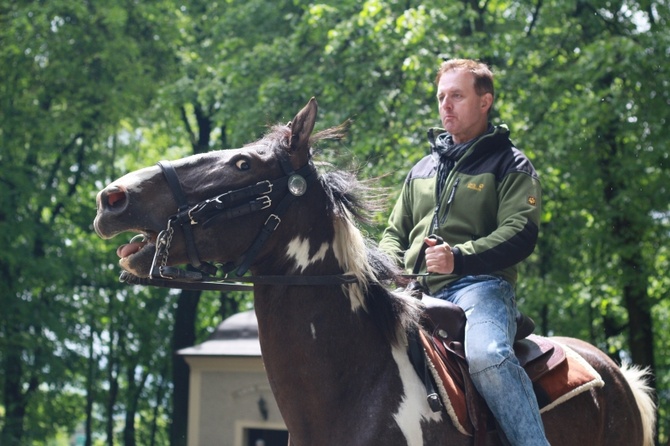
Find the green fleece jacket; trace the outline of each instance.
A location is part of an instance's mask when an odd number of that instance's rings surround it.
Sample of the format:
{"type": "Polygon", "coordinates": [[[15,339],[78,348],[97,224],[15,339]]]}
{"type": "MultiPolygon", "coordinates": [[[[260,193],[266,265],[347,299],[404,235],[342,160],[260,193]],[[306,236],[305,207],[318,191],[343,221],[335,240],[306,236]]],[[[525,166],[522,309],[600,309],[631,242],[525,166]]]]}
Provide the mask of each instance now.
{"type": "MultiPolygon", "coordinates": [[[[399,198],[390,216],[388,225],[379,244],[380,248],[393,257],[411,273],[426,236],[433,234],[441,236],[453,249],[455,265],[454,273],[448,275],[432,274],[422,279],[432,294],[458,278],[468,275],[494,275],[504,278],[514,285],[517,279],[517,264],[533,252],[538,236],[541,207],[541,187],[536,171],[526,156],[513,145],[509,138],[509,130],[504,126],[498,126],[478,139],[456,163],[447,178],[441,196],[437,197],[436,174],[440,160],[435,148],[435,129],[429,131],[431,153],[416,164],[408,174],[399,198]],[[433,221],[437,221],[437,227],[433,227],[433,221]]],[[[425,263],[419,270],[425,272],[425,263]]]]}

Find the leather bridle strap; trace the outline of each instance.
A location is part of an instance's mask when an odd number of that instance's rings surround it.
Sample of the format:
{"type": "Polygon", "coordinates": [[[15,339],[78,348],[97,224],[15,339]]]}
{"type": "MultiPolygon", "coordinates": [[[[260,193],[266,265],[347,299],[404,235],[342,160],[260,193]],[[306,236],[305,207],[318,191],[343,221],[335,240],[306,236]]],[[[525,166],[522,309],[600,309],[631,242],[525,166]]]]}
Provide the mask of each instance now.
{"type": "Polygon", "coordinates": [[[306,191],[306,178],[313,177],[314,169],[310,162],[295,172],[286,156],[279,158],[285,176],[273,181],[265,180],[253,185],[230,191],[213,198],[202,201],[192,206],[188,203],[175,169],[169,161],[161,161],[157,163],[161,168],[178,207],[177,213],[170,217],[168,224],[168,231],[176,222],[182,228],[190,264],[201,273],[186,271],[165,265],[170,245],[171,237],[168,233],[164,238],[159,235],[159,240],[152,270],[153,279],[163,279],[195,281],[203,281],[211,276],[215,276],[218,270],[216,266],[200,261],[191,226],[202,223],[206,226],[219,217],[230,219],[269,208],[274,200],[270,196],[284,194],[282,199],[267,220],[251,246],[237,261],[224,265],[223,269],[226,274],[235,269],[238,277],[245,274],[265,243],[281,222],[281,217],[295,198],[306,191]],[[296,195],[295,190],[289,184],[294,177],[299,177],[304,183],[305,189],[296,195]],[[156,261],[160,258],[163,265],[156,261]]]}
{"type": "Polygon", "coordinates": [[[230,219],[249,214],[266,208],[271,205],[271,200],[269,197],[273,190],[273,183],[267,180],[263,180],[254,185],[231,191],[225,193],[210,199],[205,200],[193,206],[188,212],[188,218],[192,224],[198,224],[202,222],[204,227],[210,226],[215,217],[222,217],[230,219]],[[237,204],[244,201],[242,204],[237,204]]]}
{"type": "Polygon", "coordinates": [[[167,161],[160,161],[156,164],[161,168],[169,187],[178,206],[177,219],[180,224],[184,236],[187,253],[190,263],[193,267],[207,274],[215,274],[217,270],[215,266],[205,262],[201,262],[195,242],[190,222],[181,221],[184,215],[187,215],[190,207],[182,188],[176,172],[171,163],[167,161]]]}
{"type": "Polygon", "coordinates": [[[213,198],[205,200],[192,206],[189,205],[174,168],[168,160],[157,163],[162,170],[178,206],[178,212],[169,218],[167,227],[158,237],[150,278],[139,278],[127,272],[122,272],[119,280],[130,284],[147,285],[183,289],[233,291],[249,290],[253,287],[244,283],[293,286],[303,286],[344,285],[359,282],[355,275],[347,274],[340,274],[313,276],[297,275],[244,276],[266,242],[281,223],[281,219],[292,203],[306,192],[309,183],[316,180],[314,167],[310,162],[295,171],[286,155],[279,159],[285,176],[272,181],[265,180],[253,185],[230,191],[213,198]],[[218,217],[233,218],[271,207],[273,202],[272,196],[282,195],[282,198],[267,219],[253,243],[237,261],[225,265],[221,268],[227,275],[220,279],[215,277],[218,269],[215,265],[200,261],[191,226],[201,223],[206,226],[218,217]],[[166,265],[174,223],[179,224],[182,228],[190,262],[199,272],[182,269],[166,265]],[[228,279],[227,274],[235,269],[236,280],[228,279]]]}
{"type": "Polygon", "coordinates": [[[293,170],[287,157],[281,157],[280,160],[285,176],[281,178],[279,183],[282,189],[288,188],[289,192],[284,196],[262,227],[260,232],[248,250],[242,255],[241,259],[237,262],[235,274],[239,277],[243,276],[248,270],[263,246],[277,228],[281,222],[281,219],[290,206],[302,193],[298,196],[288,185],[294,175],[299,176],[305,181],[305,189],[310,181],[314,181],[314,169],[310,162],[296,171],[293,170]]]}
{"type": "Polygon", "coordinates": [[[254,242],[244,255],[243,254],[242,260],[237,267],[235,274],[239,277],[243,276],[247,271],[265,243],[277,228],[281,222],[281,217],[289,206],[295,199],[295,196],[288,194],[280,203],[275,210],[275,212],[269,216],[254,242]]]}
{"type": "Polygon", "coordinates": [[[282,276],[276,275],[248,276],[232,280],[224,279],[220,280],[194,281],[189,281],[170,279],[146,278],[139,278],[124,270],[119,277],[119,281],[133,285],[148,285],[168,288],[211,291],[249,291],[254,289],[253,284],[263,285],[294,286],[334,286],[358,283],[358,278],[350,274],[342,274],[322,276],[287,275],[282,276]]]}

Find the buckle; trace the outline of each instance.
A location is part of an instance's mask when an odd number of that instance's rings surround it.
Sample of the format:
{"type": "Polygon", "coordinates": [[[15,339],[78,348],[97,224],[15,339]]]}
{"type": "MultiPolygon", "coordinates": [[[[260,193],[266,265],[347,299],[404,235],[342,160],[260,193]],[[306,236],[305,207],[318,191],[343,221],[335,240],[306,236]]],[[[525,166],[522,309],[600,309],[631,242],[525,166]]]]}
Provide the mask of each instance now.
{"type": "Polygon", "coordinates": [[[265,180],[258,183],[258,185],[261,185],[263,183],[265,183],[267,187],[267,190],[263,192],[260,192],[260,194],[268,194],[272,193],[273,189],[273,184],[272,182],[268,180],[265,180]]]}
{"type": "Polygon", "coordinates": [[[188,210],[187,215],[190,221],[190,224],[193,225],[197,225],[198,223],[193,214],[194,211],[202,209],[205,206],[195,206],[188,210]]]}
{"type": "Polygon", "coordinates": [[[270,214],[272,215],[269,215],[265,222],[264,226],[269,228],[271,218],[275,220],[274,225],[274,227],[272,229],[273,231],[278,227],[281,222],[281,218],[278,216],[274,214],[270,214]]]}
{"type": "Polygon", "coordinates": [[[261,202],[261,208],[258,210],[263,210],[268,208],[271,206],[272,202],[271,198],[267,195],[264,195],[260,197],[255,200],[261,202]]]}

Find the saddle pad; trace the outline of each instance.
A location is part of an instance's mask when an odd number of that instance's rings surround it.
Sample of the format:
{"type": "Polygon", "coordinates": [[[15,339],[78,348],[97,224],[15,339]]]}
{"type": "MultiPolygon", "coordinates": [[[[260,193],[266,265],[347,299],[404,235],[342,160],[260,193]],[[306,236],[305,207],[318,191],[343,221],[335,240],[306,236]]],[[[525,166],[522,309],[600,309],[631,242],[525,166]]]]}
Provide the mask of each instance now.
{"type": "Polygon", "coordinates": [[[465,398],[465,393],[461,387],[457,385],[455,379],[449,374],[445,364],[440,358],[437,352],[423,331],[419,331],[424,350],[426,354],[427,364],[430,370],[439,392],[444,406],[456,429],[462,434],[472,436],[473,432],[472,424],[469,421],[465,398]]]}
{"type": "MultiPolygon", "coordinates": [[[[542,413],[546,412],[566,401],[594,387],[602,387],[605,383],[595,369],[570,348],[553,340],[549,342],[557,342],[565,351],[565,360],[548,372],[539,376],[534,385],[542,413]]],[[[470,421],[466,404],[465,393],[452,376],[425,334],[421,331],[421,339],[428,361],[428,365],[438,389],[446,411],[450,417],[453,424],[460,433],[471,436],[474,434],[474,429],[470,421]]]]}
{"type": "Polygon", "coordinates": [[[552,340],[563,348],[566,354],[566,360],[538,380],[540,389],[536,389],[536,393],[542,414],[580,394],[593,388],[603,387],[605,384],[598,372],[583,358],[573,350],[567,346],[556,341],[552,340]],[[540,388],[546,394],[541,396],[540,388]]]}

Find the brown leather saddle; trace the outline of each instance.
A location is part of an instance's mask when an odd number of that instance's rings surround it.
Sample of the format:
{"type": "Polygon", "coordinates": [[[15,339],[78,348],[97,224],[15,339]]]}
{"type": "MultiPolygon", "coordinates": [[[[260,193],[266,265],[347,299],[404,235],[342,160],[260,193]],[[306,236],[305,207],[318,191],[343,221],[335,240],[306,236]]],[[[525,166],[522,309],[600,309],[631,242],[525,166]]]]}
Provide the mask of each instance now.
{"type": "MultiPolygon", "coordinates": [[[[466,320],[466,316],[462,308],[450,302],[429,296],[423,296],[422,301],[425,306],[422,323],[423,326],[443,348],[464,359],[463,345],[466,320]]],[[[535,337],[530,338],[535,328],[535,323],[531,318],[520,313],[517,317],[517,331],[515,337],[514,352],[523,367],[544,358],[548,361],[540,361],[545,367],[536,367],[540,364],[536,364],[531,370],[527,370],[529,376],[537,378],[557,365],[565,358],[565,354],[561,346],[545,338],[535,337]]]]}
{"type": "MultiPolygon", "coordinates": [[[[410,355],[417,371],[423,378],[428,393],[427,397],[433,411],[443,410],[445,402],[435,389],[435,374],[428,371],[429,366],[435,368],[435,362],[439,361],[439,367],[453,380],[451,384],[459,396],[451,396],[449,404],[464,405],[461,411],[467,414],[463,418],[468,420],[467,433],[474,435],[474,445],[489,444],[491,432],[495,430],[494,420],[486,404],[474,387],[469,374],[463,346],[466,318],[464,311],[456,305],[450,302],[424,295],[421,299],[425,306],[422,321],[424,332],[419,334],[419,342],[424,354],[418,354],[410,343],[410,355]],[[416,364],[421,361],[418,356],[423,356],[424,364],[416,364]]],[[[560,345],[546,338],[533,335],[535,324],[529,317],[521,315],[517,318],[517,332],[514,345],[515,355],[534,383],[566,360],[566,353],[560,345]]],[[[541,386],[534,384],[538,402],[543,408],[545,398],[541,386]]]]}

